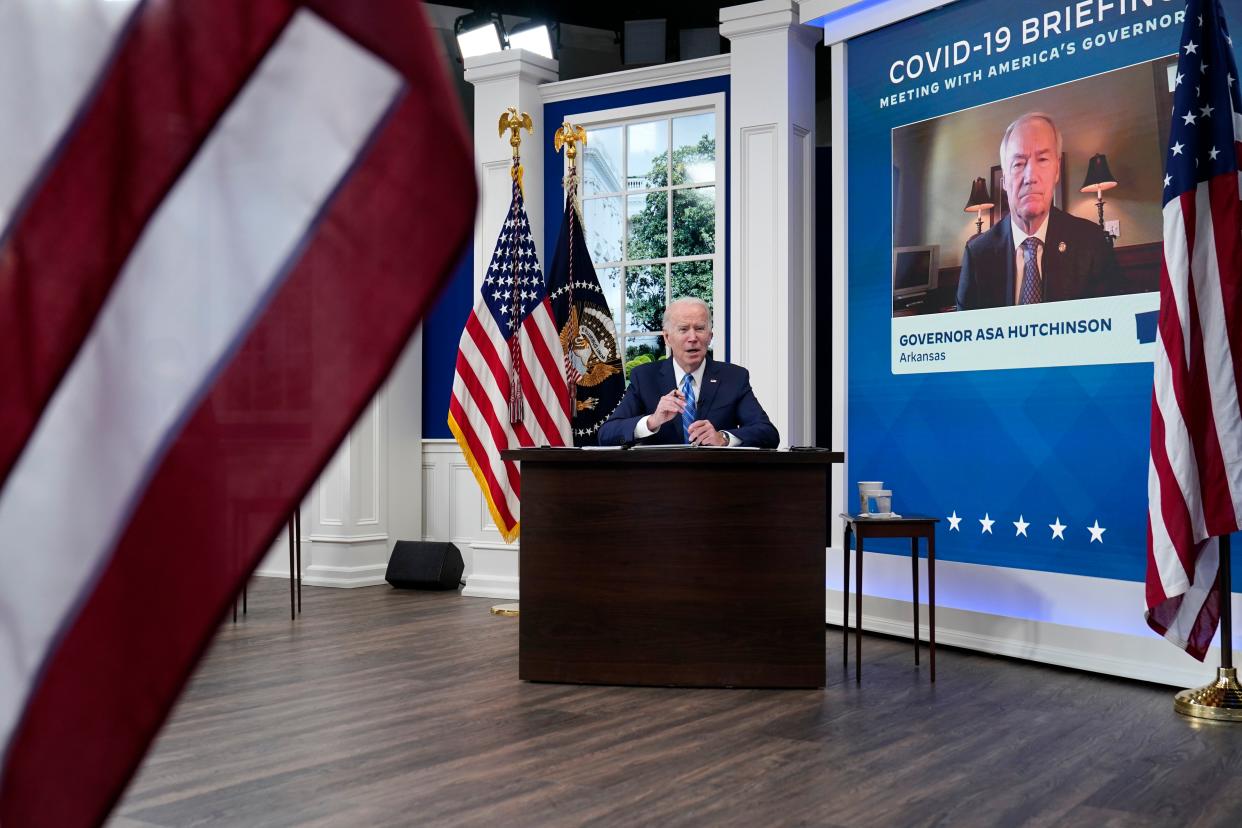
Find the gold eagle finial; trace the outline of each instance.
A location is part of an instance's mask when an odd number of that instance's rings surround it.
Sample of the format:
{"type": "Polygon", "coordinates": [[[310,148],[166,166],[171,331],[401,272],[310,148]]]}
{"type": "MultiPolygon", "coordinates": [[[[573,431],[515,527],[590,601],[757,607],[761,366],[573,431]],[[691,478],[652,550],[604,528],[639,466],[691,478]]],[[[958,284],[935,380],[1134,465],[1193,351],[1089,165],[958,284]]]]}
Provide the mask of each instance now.
{"type": "Polygon", "coordinates": [[[519,154],[519,149],[522,139],[519,131],[524,127],[528,133],[533,133],[533,123],[531,117],[527,112],[519,113],[516,107],[510,107],[501,114],[499,122],[499,136],[504,137],[505,130],[510,130],[511,134],[509,143],[513,149],[513,153],[516,158],[519,154]]]}
{"type": "Polygon", "coordinates": [[[554,132],[554,150],[559,153],[563,147],[567,147],[566,153],[570,167],[575,167],[578,151],[577,144],[587,144],[587,132],[579,125],[572,124],[567,121],[554,132]]]}
{"type": "Polygon", "coordinates": [[[520,152],[519,148],[522,140],[520,132],[524,126],[528,133],[533,133],[533,122],[530,115],[524,112],[519,113],[516,107],[508,107],[501,115],[499,121],[499,136],[503,139],[506,129],[511,131],[509,142],[512,148],[513,162],[511,173],[519,188],[523,189],[523,171],[519,162],[520,152]]]}

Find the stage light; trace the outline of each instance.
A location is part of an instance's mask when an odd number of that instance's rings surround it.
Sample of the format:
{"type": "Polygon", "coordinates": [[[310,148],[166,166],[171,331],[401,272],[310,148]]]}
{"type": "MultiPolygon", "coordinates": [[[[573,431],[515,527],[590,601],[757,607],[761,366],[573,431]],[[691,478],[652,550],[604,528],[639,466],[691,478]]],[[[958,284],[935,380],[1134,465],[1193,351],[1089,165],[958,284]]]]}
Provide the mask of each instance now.
{"type": "Polygon", "coordinates": [[[461,59],[503,51],[505,42],[505,35],[499,16],[495,14],[477,12],[457,18],[454,28],[461,59]]]}
{"type": "Polygon", "coordinates": [[[977,231],[976,235],[980,235],[982,228],[982,211],[994,208],[994,203],[988,192],[987,184],[984,178],[978,177],[973,182],[967,204],[964,209],[965,212],[973,212],[977,215],[976,222],[977,231]]]}
{"type": "Polygon", "coordinates": [[[622,39],[622,63],[627,66],[663,64],[668,60],[667,41],[667,19],[662,19],[624,20],[622,39]]]}
{"type": "Polygon", "coordinates": [[[555,58],[552,33],[549,25],[542,21],[532,21],[515,27],[508,35],[508,49],[522,49],[551,59],[555,58]]]}

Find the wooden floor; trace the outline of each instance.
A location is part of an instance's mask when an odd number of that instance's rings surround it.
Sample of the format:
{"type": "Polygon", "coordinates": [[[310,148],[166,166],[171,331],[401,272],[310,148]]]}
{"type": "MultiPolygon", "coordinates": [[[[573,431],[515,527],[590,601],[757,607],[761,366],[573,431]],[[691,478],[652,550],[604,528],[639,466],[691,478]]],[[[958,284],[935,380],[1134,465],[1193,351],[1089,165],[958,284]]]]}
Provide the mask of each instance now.
{"type": "Polygon", "coordinates": [[[242,623],[226,625],[110,824],[116,828],[147,826],[666,825],[1238,826],[1242,824],[1242,726],[1196,724],[1172,712],[1171,690],[941,649],[935,688],[905,642],[867,637],[862,688],[842,675],[840,630],[827,628],[829,687],[822,691],[686,690],[524,684],[516,679],[517,619],[489,616],[490,600],[377,588],[350,590],[305,588],[304,616],[290,623],[286,582],[258,578],[251,590],[250,612],[242,623]]]}

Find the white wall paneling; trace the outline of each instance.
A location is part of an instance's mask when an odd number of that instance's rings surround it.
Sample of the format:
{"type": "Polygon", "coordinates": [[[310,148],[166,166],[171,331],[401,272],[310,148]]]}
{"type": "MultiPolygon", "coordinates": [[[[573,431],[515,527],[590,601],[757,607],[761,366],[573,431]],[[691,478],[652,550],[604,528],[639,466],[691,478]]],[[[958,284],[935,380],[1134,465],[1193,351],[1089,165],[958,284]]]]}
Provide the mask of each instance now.
{"type": "Polygon", "coordinates": [[[724,54],[691,60],[668,63],[607,74],[573,79],[545,84],[539,90],[543,101],[547,103],[650,88],[668,84],[693,81],[728,74],[730,66],[730,55],[724,54]]]}
{"type": "MultiPolygon", "coordinates": [[[[303,583],[312,586],[354,587],[381,584],[395,540],[418,540],[422,535],[424,497],[422,492],[421,397],[421,334],[414,335],[382,389],[369,404],[303,502],[301,510],[303,583]]],[[[289,577],[288,534],[284,530],[256,571],[259,576],[289,577]]]]}
{"type": "MultiPolygon", "coordinates": [[[[835,208],[832,217],[832,318],[831,322],[832,352],[831,378],[834,404],[831,414],[831,447],[838,450],[846,450],[847,418],[846,398],[848,377],[847,362],[848,324],[847,305],[848,242],[847,175],[848,146],[846,139],[846,73],[845,45],[839,43],[831,47],[831,71],[832,85],[831,100],[832,150],[831,201],[835,208]]],[[[838,515],[847,508],[845,484],[849,458],[847,454],[845,463],[834,465],[831,472],[832,490],[830,517],[832,524],[832,538],[843,537],[843,524],[838,515]]]]}
{"type": "Polygon", "coordinates": [[[505,544],[492,520],[476,480],[454,439],[429,439],[423,441],[422,466],[424,499],[428,518],[424,524],[423,540],[432,541],[451,541],[460,549],[465,563],[463,596],[511,599],[518,598],[518,544],[505,544]]]}
{"type": "Polygon", "coordinates": [[[766,0],[720,10],[721,34],[731,40],[731,144],[738,150],[731,155],[731,214],[741,218],[731,242],[731,356],[751,370],[753,386],[787,444],[808,444],[814,441],[814,365],[806,355],[814,351],[815,319],[806,309],[814,296],[813,209],[808,209],[807,181],[814,181],[814,48],[820,37],[819,31],[797,23],[797,5],[791,0],[766,0]]]}

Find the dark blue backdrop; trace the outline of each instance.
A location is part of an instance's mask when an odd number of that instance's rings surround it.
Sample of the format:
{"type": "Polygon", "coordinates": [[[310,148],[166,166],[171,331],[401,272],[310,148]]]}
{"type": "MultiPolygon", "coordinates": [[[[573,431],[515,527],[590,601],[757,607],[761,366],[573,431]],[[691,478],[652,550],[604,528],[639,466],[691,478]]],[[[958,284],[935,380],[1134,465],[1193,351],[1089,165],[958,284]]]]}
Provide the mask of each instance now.
{"type": "MultiPolygon", "coordinates": [[[[847,485],[878,478],[895,491],[895,509],[963,517],[958,532],[940,524],[937,555],[950,560],[1130,580],[1144,579],[1146,555],[1146,492],[1152,364],[893,375],[890,367],[892,207],[889,182],[892,168],[891,130],[895,127],[1177,52],[1181,25],[1083,50],[1082,39],[1182,10],[1182,3],[1159,1],[1121,16],[1114,8],[1099,23],[1023,46],[1020,21],[1071,6],[1061,0],[1025,0],[1021,4],[966,0],[854,39],[848,44],[849,288],[847,485]],[[1014,42],[1002,55],[984,56],[977,50],[960,70],[921,76],[920,83],[977,68],[1021,56],[1071,41],[1079,45],[1074,55],[883,109],[879,99],[903,88],[889,81],[892,62],[963,39],[986,48],[986,34],[1008,25],[1014,42]],[[1106,529],[1102,543],[1092,543],[1086,527],[1097,521],[1106,529]],[[1067,526],[1063,540],[1053,540],[1049,526],[1057,518],[1067,526]],[[1013,523],[1021,517],[1031,524],[1026,537],[1018,536],[1013,523]],[[985,514],[995,521],[991,535],[981,532],[985,514]]],[[[1227,18],[1242,24],[1242,2],[1225,2],[1227,18]]],[[[888,549],[908,554],[908,546],[888,549]]]]}

